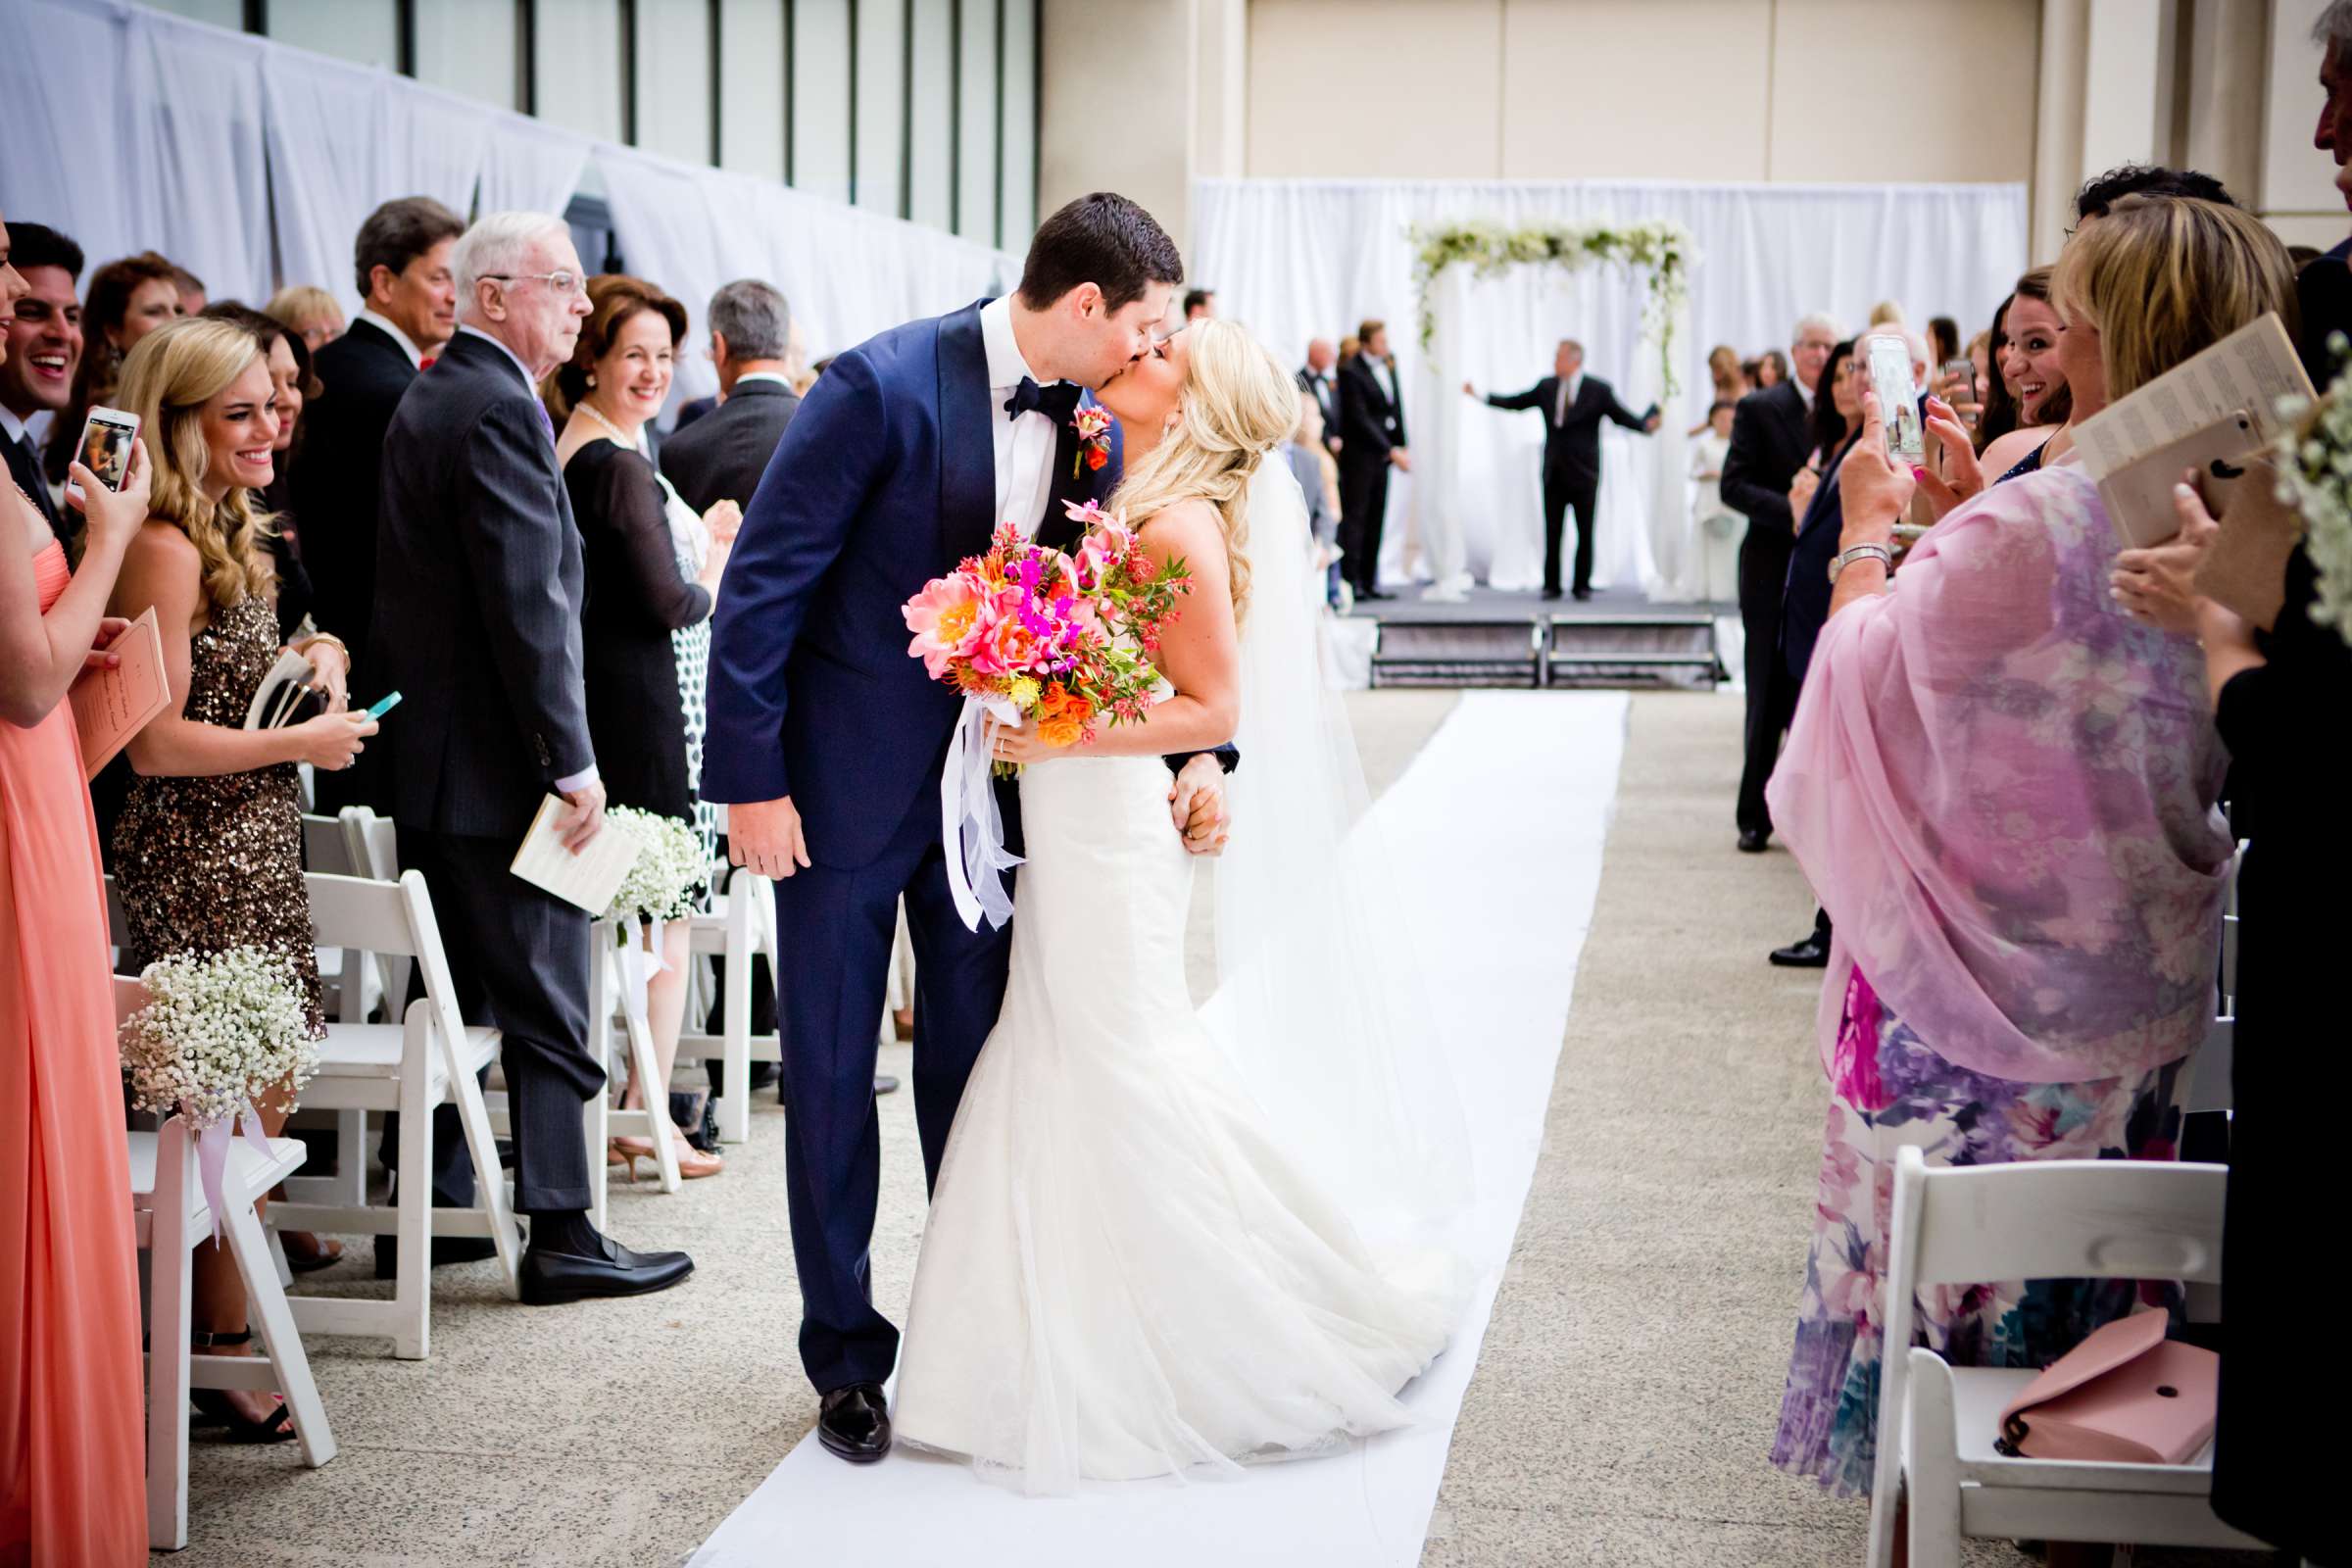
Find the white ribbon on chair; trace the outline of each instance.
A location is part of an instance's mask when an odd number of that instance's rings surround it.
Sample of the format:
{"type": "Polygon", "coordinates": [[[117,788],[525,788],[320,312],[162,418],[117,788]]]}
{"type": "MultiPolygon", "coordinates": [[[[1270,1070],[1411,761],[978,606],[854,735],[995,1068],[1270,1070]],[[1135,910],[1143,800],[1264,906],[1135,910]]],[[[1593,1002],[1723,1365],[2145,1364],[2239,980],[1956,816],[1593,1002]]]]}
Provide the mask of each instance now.
{"type": "Polygon", "coordinates": [[[258,1112],[249,1101],[225,1118],[202,1129],[196,1137],[200,1182],[208,1203],[207,1240],[217,1240],[225,1211],[224,1173],[236,1124],[242,1120],[246,1142],[267,1159],[272,1152],[268,1138],[260,1126],[258,1112]]]}
{"type": "Polygon", "coordinates": [[[1019,723],[1020,711],[1006,701],[967,695],[950,744],[941,781],[942,836],[952,896],[966,929],[979,931],[983,919],[1001,929],[1011,917],[1012,902],[1003,885],[1000,872],[1021,864],[1021,858],[1004,850],[1003,823],[993,786],[987,728],[990,719],[1008,726],[1019,723]]]}
{"type": "Polygon", "coordinates": [[[651,977],[669,968],[662,954],[665,923],[658,920],[643,924],[633,919],[622,922],[619,957],[623,1004],[630,1023],[640,1031],[649,1028],[649,992],[651,977]]]}

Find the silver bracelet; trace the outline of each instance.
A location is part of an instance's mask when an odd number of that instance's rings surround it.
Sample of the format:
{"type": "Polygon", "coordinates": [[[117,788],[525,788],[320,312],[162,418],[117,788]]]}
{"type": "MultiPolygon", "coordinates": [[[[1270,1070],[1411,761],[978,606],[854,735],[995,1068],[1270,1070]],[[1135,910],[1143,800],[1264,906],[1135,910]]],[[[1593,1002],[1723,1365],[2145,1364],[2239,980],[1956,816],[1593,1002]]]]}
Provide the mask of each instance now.
{"type": "Polygon", "coordinates": [[[1893,562],[1892,553],[1886,546],[1873,542],[1866,542],[1846,549],[1833,559],[1828,569],[1829,580],[1834,584],[1847,565],[1864,559],[1876,559],[1891,572],[1893,562]]]}

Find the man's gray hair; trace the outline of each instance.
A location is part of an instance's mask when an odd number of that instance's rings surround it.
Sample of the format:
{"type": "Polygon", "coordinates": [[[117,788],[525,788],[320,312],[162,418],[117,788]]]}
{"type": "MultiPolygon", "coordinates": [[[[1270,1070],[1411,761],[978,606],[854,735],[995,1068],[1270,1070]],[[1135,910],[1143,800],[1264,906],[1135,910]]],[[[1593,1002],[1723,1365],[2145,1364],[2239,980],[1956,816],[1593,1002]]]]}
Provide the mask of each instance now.
{"type": "Polygon", "coordinates": [[[2314,43],[2326,47],[2332,46],[2340,59],[2352,56],[2352,0],[2331,0],[2315,23],[2311,36],[2314,43]]]}
{"type": "Polygon", "coordinates": [[[453,251],[451,263],[457,285],[461,315],[475,309],[477,283],[484,277],[517,273],[525,268],[531,247],[544,240],[568,239],[570,230],[563,218],[540,212],[507,211],[485,215],[463,233],[453,251]]]}
{"type": "Polygon", "coordinates": [[[1813,312],[1799,318],[1792,332],[1791,342],[1800,341],[1809,329],[1818,327],[1826,331],[1833,340],[1841,340],[1847,335],[1841,324],[1835,317],[1823,312],[1813,312]]]}
{"type": "Polygon", "coordinates": [[[717,290],[709,302],[709,330],[724,339],[730,361],[780,360],[787,355],[792,318],[783,293],[763,280],[749,278],[729,282],[717,290]]]}

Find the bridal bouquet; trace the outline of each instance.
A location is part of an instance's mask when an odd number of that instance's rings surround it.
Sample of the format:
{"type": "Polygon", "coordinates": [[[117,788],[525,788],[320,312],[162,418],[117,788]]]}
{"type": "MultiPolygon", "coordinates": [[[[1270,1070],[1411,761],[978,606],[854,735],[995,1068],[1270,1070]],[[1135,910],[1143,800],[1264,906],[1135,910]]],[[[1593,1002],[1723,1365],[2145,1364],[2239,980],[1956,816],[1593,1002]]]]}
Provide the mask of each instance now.
{"type": "Polygon", "coordinates": [[[1068,553],[1029,543],[1010,525],[1000,528],[986,553],[967,559],[952,573],[929,582],[902,611],[912,637],[907,653],[965,699],[942,777],[942,824],[953,895],[966,926],[977,931],[983,916],[1002,926],[1011,912],[998,873],[1020,862],[1005,851],[990,778],[986,726],[1035,720],[1041,740],[1056,748],[1091,742],[1099,720],[1112,725],[1137,719],[1165,693],[1153,657],[1165,629],[1179,618],[1178,600],[1192,588],[1189,570],[1180,559],[1155,568],[1118,514],[1105,514],[1093,502],[1067,505],[1068,514],[1082,525],[1081,541],[1068,553]]]}
{"type": "Polygon", "coordinates": [[[1152,660],[1165,627],[1180,617],[1176,601],[1190,590],[1190,573],[1181,560],[1155,569],[1120,516],[1092,502],[1066,505],[1069,515],[1084,526],[1083,538],[1071,554],[1028,543],[1009,525],[1000,529],[987,553],[966,560],[950,575],[935,579],[904,607],[911,656],[922,660],[930,675],[991,708],[1003,723],[1034,718],[1047,745],[1064,747],[1093,740],[1098,717],[1113,724],[1137,718],[1158,699],[1161,677],[1152,660]]]}

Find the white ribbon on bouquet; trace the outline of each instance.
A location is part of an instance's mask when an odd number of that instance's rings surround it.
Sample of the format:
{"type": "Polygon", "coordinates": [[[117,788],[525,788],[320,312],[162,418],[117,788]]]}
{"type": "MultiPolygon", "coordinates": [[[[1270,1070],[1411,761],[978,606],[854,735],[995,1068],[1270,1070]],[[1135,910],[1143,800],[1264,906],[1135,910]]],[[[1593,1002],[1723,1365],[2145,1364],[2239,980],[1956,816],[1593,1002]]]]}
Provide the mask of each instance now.
{"type": "Polygon", "coordinates": [[[197,1132],[198,1166],[200,1181],[209,1208],[205,1241],[217,1240],[225,1210],[224,1172],[236,1126],[241,1120],[247,1144],[265,1158],[271,1156],[270,1143],[261,1127],[258,1112],[249,1101],[235,1111],[197,1132]]]}
{"type": "Polygon", "coordinates": [[[633,918],[622,921],[618,956],[625,1012],[629,1021],[640,1031],[649,1027],[649,990],[651,977],[669,968],[662,955],[665,922],[658,921],[642,922],[633,918]]]}
{"type": "Polygon", "coordinates": [[[1009,727],[1020,723],[1021,712],[1006,700],[967,695],[949,746],[941,782],[942,837],[951,890],[957,912],[968,930],[979,931],[984,916],[991,925],[1002,929],[1012,915],[1012,900],[1004,888],[1001,873],[1022,862],[1004,849],[1004,827],[993,784],[988,730],[990,720],[1009,727]]]}

